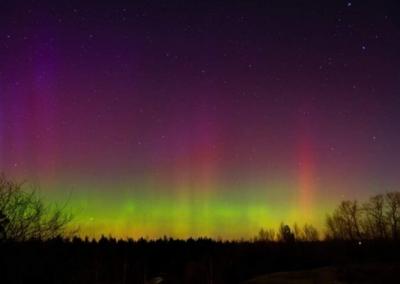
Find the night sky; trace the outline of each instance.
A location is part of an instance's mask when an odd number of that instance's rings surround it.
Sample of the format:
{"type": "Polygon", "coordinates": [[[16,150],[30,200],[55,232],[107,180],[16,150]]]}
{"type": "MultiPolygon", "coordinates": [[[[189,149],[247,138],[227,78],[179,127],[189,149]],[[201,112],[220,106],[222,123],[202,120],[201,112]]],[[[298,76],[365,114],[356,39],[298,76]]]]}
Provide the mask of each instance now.
{"type": "Polygon", "coordinates": [[[51,201],[68,202],[83,235],[97,236],[103,233],[123,237],[156,237],[166,235],[182,238],[204,236],[228,238],[246,238],[256,234],[261,226],[273,227],[282,222],[310,222],[322,229],[326,214],[342,199],[365,199],[374,194],[400,189],[400,5],[393,1],[165,1],[2,1],[0,5],[0,170],[8,176],[38,185],[43,196],[51,201]]]}

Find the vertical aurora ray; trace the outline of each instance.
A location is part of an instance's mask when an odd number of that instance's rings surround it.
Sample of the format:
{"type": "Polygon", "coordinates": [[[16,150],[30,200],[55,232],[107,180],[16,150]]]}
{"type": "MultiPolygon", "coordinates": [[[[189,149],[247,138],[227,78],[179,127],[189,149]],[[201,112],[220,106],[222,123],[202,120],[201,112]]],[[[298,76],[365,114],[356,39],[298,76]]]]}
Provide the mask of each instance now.
{"type": "Polygon", "coordinates": [[[25,165],[29,164],[31,155],[29,152],[29,141],[26,136],[26,133],[29,126],[25,122],[26,116],[29,112],[27,108],[26,99],[21,96],[20,91],[16,86],[10,89],[11,96],[9,98],[9,108],[6,109],[7,117],[8,130],[5,136],[7,143],[4,149],[6,155],[5,159],[9,170],[11,174],[19,176],[21,172],[25,165]]]}
{"type": "Polygon", "coordinates": [[[315,152],[316,150],[313,142],[312,129],[315,128],[315,123],[309,116],[313,109],[312,106],[303,104],[301,108],[301,119],[299,119],[299,133],[297,149],[298,161],[298,174],[299,208],[303,220],[311,220],[315,212],[313,211],[314,207],[316,187],[316,179],[315,152]]]}
{"type": "Polygon", "coordinates": [[[52,78],[54,70],[51,53],[46,49],[41,51],[46,53],[48,57],[47,61],[37,62],[33,80],[32,108],[34,117],[33,122],[34,135],[41,137],[35,145],[35,153],[43,153],[40,155],[36,155],[34,159],[34,163],[37,170],[40,172],[46,173],[46,179],[50,179],[55,177],[56,161],[56,146],[57,128],[56,130],[57,118],[55,115],[57,104],[54,86],[54,80],[52,78]]]}
{"type": "Polygon", "coordinates": [[[300,143],[299,152],[299,179],[298,183],[299,189],[299,202],[300,210],[301,214],[305,220],[309,220],[312,218],[313,214],[315,187],[315,168],[313,154],[310,143],[311,142],[306,139],[300,143]]]}
{"type": "Polygon", "coordinates": [[[174,233],[182,234],[184,232],[188,235],[192,234],[199,235],[208,235],[210,228],[207,224],[210,220],[210,204],[217,189],[218,179],[218,159],[219,155],[217,145],[217,132],[214,125],[215,121],[213,115],[208,112],[194,111],[194,113],[184,119],[188,120],[182,126],[186,131],[181,130],[179,136],[174,138],[170,151],[173,153],[170,165],[171,167],[164,172],[164,186],[172,189],[171,193],[174,197],[175,201],[171,203],[171,207],[175,204],[179,208],[173,219],[173,223],[177,224],[174,233]]]}

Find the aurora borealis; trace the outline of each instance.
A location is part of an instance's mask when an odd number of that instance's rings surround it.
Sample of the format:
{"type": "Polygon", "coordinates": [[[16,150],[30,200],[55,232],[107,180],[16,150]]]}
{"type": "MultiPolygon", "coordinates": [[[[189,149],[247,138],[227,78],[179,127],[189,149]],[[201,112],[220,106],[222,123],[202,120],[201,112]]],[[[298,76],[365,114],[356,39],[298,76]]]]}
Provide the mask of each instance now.
{"type": "Polygon", "coordinates": [[[41,194],[52,201],[68,202],[84,235],[111,234],[120,237],[161,236],[166,235],[183,238],[207,235],[216,238],[247,238],[255,235],[261,226],[274,227],[282,221],[314,224],[322,228],[326,213],[342,199],[362,198],[400,188],[400,143],[400,26],[397,1],[225,1],[216,3],[167,1],[135,2],[117,1],[1,1],[0,9],[0,170],[9,176],[39,184],[41,194]]]}

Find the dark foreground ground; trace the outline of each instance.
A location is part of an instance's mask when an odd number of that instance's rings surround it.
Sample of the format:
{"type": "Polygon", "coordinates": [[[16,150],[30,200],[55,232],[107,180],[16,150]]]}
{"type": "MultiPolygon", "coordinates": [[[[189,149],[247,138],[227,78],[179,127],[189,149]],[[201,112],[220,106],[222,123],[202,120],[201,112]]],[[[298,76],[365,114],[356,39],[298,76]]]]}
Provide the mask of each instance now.
{"type": "Polygon", "coordinates": [[[350,264],[339,266],[332,266],[306,270],[299,270],[287,272],[280,272],[259,276],[245,282],[245,284],[303,284],[326,283],[330,284],[349,283],[400,283],[400,279],[399,275],[400,263],[364,263],[362,264],[350,264]]]}
{"type": "Polygon", "coordinates": [[[272,283],[400,283],[400,242],[373,241],[360,243],[356,242],[271,243],[229,242],[217,242],[205,239],[184,241],[169,240],[128,242],[103,239],[99,242],[87,242],[76,240],[69,242],[58,240],[43,242],[9,243],[0,244],[0,283],[96,283],[101,284],[124,283],[247,283],[251,284],[272,283]]]}

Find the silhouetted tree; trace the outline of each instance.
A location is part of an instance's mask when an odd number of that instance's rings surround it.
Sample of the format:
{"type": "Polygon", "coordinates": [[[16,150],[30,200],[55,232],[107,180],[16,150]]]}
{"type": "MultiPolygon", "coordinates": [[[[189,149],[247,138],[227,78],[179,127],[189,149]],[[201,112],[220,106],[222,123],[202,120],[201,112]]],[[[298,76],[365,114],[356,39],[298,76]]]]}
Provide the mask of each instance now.
{"type": "Polygon", "coordinates": [[[303,228],[304,241],[318,241],[319,239],[319,233],[317,229],[313,226],[309,224],[305,224],[303,228]]]}
{"type": "Polygon", "coordinates": [[[7,238],[6,229],[7,224],[8,226],[9,220],[6,215],[5,216],[1,210],[0,212],[0,241],[6,240],[7,238]]]}
{"type": "Polygon", "coordinates": [[[328,239],[340,239],[341,237],[341,233],[338,226],[335,221],[333,216],[327,213],[325,223],[326,223],[326,227],[325,238],[328,239]]]}
{"type": "Polygon", "coordinates": [[[397,240],[399,235],[400,212],[400,192],[390,192],[385,195],[385,199],[387,203],[387,212],[386,214],[391,231],[391,235],[394,240],[397,240]]]}
{"type": "Polygon", "coordinates": [[[48,239],[63,235],[66,233],[67,226],[73,217],[69,214],[65,213],[63,209],[54,205],[46,205],[39,197],[35,191],[24,191],[22,184],[6,179],[4,175],[0,175],[0,229],[4,239],[19,241],[23,241],[31,239],[48,239]]]}
{"type": "Polygon", "coordinates": [[[294,223],[293,227],[293,231],[294,237],[296,241],[307,241],[305,242],[311,241],[315,241],[319,240],[319,234],[317,229],[311,225],[307,224],[306,224],[302,227],[301,227],[296,223],[294,223]]]}
{"type": "Polygon", "coordinates": [[[279,240],[285,242],[290,243],[295,241],[295,236],[293,232],[291,230],[289,225],[282,223],[281,224],[279,230],[279,240]]]}
{"type": "Polygon", "coordinates": [[[293,226],[293,232],[295,239],[296,240],[300,241],[304,241],[305,237],[304,239],[304,233],[301,228],[297,223],[294,223],[293,226]]]}
{"type": "Polygon", "coordinates": [[[328,215],[326,222],[328,230],[327,233],[327,237],[337,239],[354,240],[362,238],[361,223],[361,211],[357,201],[342,201],[338,207],[334,211],[332,215],[328,215]]]}
{"type": "Polygon", "coordinates": [[[258,236],[256,236],[255,241],[275,241],[276,234],[275,230],[271,229],[267,229],[261,228],[258,234],[258,236]]]}
{"type": "Polygon", "coordinates": [[[364,230],[364,234],[366,238],[373,239],[384,239],[388,237],[388,219],[385,212],[387,208],[384,196],[382,195],[377,195],[370,198],[363,206],[364,211],[365,213],[365,217],[362,223],[364,230]]]}

